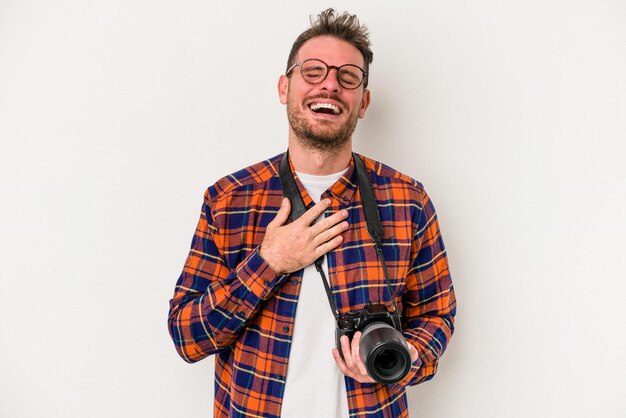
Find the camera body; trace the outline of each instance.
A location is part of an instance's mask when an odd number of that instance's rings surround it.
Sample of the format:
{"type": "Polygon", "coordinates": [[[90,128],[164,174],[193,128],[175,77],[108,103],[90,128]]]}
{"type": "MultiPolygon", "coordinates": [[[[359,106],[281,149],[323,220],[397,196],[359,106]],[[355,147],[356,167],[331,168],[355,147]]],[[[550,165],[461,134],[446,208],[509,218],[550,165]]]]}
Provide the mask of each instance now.
{"type": "Polygon", "coordinates": [[[340,350],[340,337],[346,335],[351,340],[354,334],[358,331],[362,332],[367,325],[374,322],[383,322],[390,325],[399,332],[402,332],[401,320],[400,315],[394,312],[389,312],[386,306],[381,304],[374,304],[370,303],[359,311],[351,311],[343,314],[339,314],[337,318],[337,327],[336,336],[337,346],[340,350]]]}
{"type": "Polygon", "coordinates": [[[336,341],[337,347],[343,359],[343,353],[341,347],[340,338],[345,335],[351,340],[357,331],[362,331],[359,353],[368,373],[376,382],[388,384],[395,383],[404,378],[410,369],[411,361],[407,343],[402,334],[401,315],[396,312],[390,312],[385,305],[369,303],[362,310],[349,312],[337,315],[336,341]]]}

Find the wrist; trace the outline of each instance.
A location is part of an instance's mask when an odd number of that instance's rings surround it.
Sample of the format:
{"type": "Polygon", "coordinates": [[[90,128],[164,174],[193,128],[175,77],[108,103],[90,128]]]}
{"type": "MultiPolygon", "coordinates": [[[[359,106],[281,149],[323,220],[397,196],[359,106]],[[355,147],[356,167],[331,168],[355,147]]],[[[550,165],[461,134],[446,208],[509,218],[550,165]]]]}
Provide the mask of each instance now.
{"type": "Polygon", "coordinates": [[[263,248],[263,244],[260,244],[258,248],[258,253],[259,255],[276,275],[283,274],[282,270],[280,268],[271,258],[271,253],[268,252],[264,246],[263,248]]]}

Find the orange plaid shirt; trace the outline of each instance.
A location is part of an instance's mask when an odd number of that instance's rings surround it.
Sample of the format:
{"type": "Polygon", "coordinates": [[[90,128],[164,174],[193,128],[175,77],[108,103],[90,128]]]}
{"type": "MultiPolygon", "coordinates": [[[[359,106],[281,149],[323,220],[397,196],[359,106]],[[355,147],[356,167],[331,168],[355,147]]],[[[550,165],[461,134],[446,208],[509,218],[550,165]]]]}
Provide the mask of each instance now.
{"type": "MultiPolygon", "coordinates": [[[[282,192],[278,171],[282,154],[223,178],[208,188],[189,254],[171,300],[168,322],[170,333],[180,356],[187,362],[195,362],[215,353],[215,382],[214,415],[218,417],[279,417],[283,396],[297,303],[303,270],[287,275],[276,275],[257,252],[267,225],[275,216],[281,204],[282,192]]],[[[408,417],[405,387],[431,379],[453,332],[456,303],[445,251],[433,205],[420,183],[380,163],[364,158],[376,197],[384,231],[383,250],[396,302],[402,314],[403,336],[419,351],[419,358],[402,381],[392,385],[361,383],[345,376],[350,417],[408,417]]],[[[359,191],[355,183],[356,174],[353,162],[339,181],[321,196],[332,199],[327,215],[346,208],[350,227],[343,235],[342,245],[328,254],[329,282],[336,306],[342,312],[362,309],[369,301],[391,305],[381,266],[366,227],[359,191]]],[[[296,176],[305,205],[311,206],[313,202],[296,176]]],[[[330,309],[327,300],[320,301],[320,309],[330,309]]]]}

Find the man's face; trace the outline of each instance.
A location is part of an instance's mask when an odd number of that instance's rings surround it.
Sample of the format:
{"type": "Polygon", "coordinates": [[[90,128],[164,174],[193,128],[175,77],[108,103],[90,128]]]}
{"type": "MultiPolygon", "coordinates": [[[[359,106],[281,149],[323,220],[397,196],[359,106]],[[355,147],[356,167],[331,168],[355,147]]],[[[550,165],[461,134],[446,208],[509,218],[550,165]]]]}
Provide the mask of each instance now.
{"type": "MultiPolygon", "coordinates": [[[[303,79],[299,67],[294,67],[289,78],[284,75],[280,77],[278,86],[281,103],[286,104],[291,133],[306,146],[324,151],[339,150],[351,137],[359,117],[363,119],[370,100],[370,93],[362,85],[353,90],[346,89],[338,83],[336,69],[330,69],[326,79],[318,84],[311,84],[303,79]]],[[[363,57],[359,50],[348,42],[331,37],[324,36],[311,39],[303,44],[298,53],[296,63],[313,58],[321,60],[331,66],[339,66],[352,63],[364,69],[363,57]]]]}

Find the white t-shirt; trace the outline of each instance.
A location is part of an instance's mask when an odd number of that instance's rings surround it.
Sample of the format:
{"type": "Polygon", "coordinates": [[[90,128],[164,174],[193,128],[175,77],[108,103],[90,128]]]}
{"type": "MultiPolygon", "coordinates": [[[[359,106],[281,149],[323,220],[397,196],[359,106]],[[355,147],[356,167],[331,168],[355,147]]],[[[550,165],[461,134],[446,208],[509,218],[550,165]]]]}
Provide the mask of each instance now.
{"type": "MultiPolygon", "coordinates": [[[[331,351],[335,346],[335,333],[336,325],[320,275],[313,264],[304,269],[300,294],[297,306],[292,344],[289,358],[281,416],[285,418],[303,418],[310,417],[347,418],[349,413],[344,376],[335,362],[331,351]]],[[[316,176],[296,172],[299,179],[314,202],[319,202],[322,194],[344,174],[347,169],[341,172],[324,176],[316,176]]],[[[322,266],[325,274],[328,279],[328,268],[325,256],[322,266]]],[[[318,220],[324,217],[323,213],[318,220]]]]}

